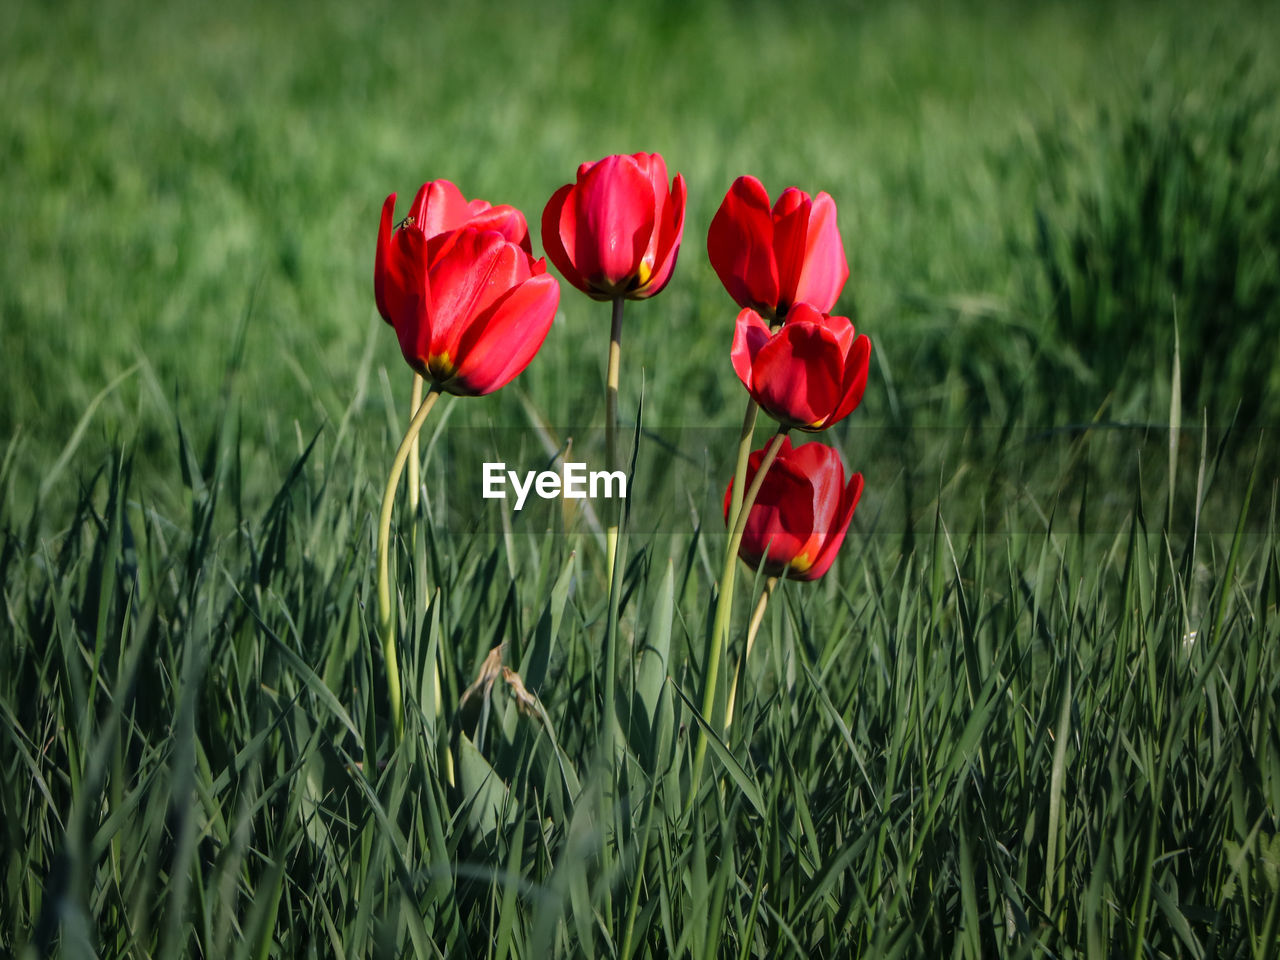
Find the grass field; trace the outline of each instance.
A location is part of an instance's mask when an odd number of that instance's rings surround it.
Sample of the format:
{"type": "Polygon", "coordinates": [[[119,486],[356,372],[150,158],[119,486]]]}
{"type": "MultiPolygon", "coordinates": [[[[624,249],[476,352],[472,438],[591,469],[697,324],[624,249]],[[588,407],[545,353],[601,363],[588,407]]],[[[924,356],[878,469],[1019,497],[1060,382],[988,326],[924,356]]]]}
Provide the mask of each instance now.
{"type": "MultiPolygon", "coordinates": [[[[0,586],[0,956],[467,956],[1248,957],[1280,957],[1280,445],[1280,24],[1267,5],[699,3],[390,6],[252,4],[16,3],[0,32],[0,364],[0,586]],[[561,314],[529,371],[494,396],[446,401],[429,425],[422,512],[399,505],[395,558],[408,735],[394,747],[375,621],[374,527],[387,469],[407,421],[410,374],[372,300],[374,238],[383,197],[438,177],[523,210],[536,230],[543,204],[584,159],[655,149],[690,183],[684,247],[668,290],[627,308],[621,419],[636,443],[636,475],[619,622],[619,739],[601,737],[608,592],[601,537],[585,518],[549,513],[457,520],[480,484],[455,464],[531,446],[537,424],[592,451],[602,422],[608,308],[562,284],[561,314]],[[827,436],[867,484],[837,565],[819,582],[780,584],[739,677],[733,723],[690,797],[711,611],[726,538],[716,506],[729,479],[745,396],[727,360],[735,309],[706,260],[706,228],[729,183],[741,173],[835,197],[852,275],[839,306],[875,344],[864,404],[827,436]],[[463,699],[497,644],[533,698],[502,680],[463,699]]],[[[762,580],[741,568],[729,665],[740,663],[762,580]]]]}

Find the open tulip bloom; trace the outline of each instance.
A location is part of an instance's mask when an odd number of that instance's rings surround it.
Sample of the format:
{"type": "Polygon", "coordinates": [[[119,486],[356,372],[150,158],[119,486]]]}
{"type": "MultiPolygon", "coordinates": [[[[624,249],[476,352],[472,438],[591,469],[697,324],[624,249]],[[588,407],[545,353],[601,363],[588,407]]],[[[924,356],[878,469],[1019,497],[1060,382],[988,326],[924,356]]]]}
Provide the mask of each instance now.
{"type": "Polygon", "coordinates": [[[760,180],[744,175],[734,181],[712,221],[708,233],[709,260],[729,294],[741,307],[754,309],[775,323],[784,320],[793,306],[804,301],[822,313],[832,310],[849,274],[843,245],[838,229],[835,202],[823,191],[814,198],[795,187],[786,188],[771,209],[768,194],[760,180]]]}
{"type": "Polygon", "coordinates": [[[644,299],[659,293],[670,279],[682,238],[686,198],[685,180],[679,173],[668,186],[666,163],[660,154],[639,153],[632,155],[613,155],[579,167],[575,183],[558,188],[547,204],[542,217],[542,241],[548,257],[568,282],[596,300],[644,299]]]}
{"type": "Polygon", "coordinates": [[[484,220],[430,237],[414,223],[407,223],[392,234],[394,194],[384,206],[379,237],[375,286],[380,313],[395,328],[406,362],[444,392],[470,396],[487,394],[505,385],[525,368],[546,338],[559,303],[559,287],[541,259],[535,261],[524,247],[484,220]]]}
{"type": "Polygon", "coordinates": [[[775,332],[754,309],[745,309],[738,315],[731,355],[734,369],[756,403],[771,416],[784,425],[812,432],[824,430],[848,415],[859,405],[866,387],[871,345],[866,335],[858,335],[848,318],[825,315],[804,302],[792,308],[785,323],[775,332]]]}
{"type": "MultiPolygon", "coordinates": [[[[740,558],[751,567],[773,576],[813,581],[828,571],[843,541],[863,488],[863,476],[858,472],[846,481],[844,467],[836,450],[822,443],[809,443],[793,448],[788,439],[784,439],[748,514],[739,551],[740,558]]],[[[758,449],[750,457],[746,483],[752,482],[766,451],[758,449]]],[[[732,489],[732,481],[725,494],[725,514],[727,520],[732,489]]]]}
{"type": "MultiPolygon", "coordinates": [[[[483,199],[467,201],[457,186],[448,180],[440,179],[422,184],[415,196],[408,214],[398,229],[417,229],[428,240],[466,225],[496,231],[531,255],[532,251],[527,223],[522,213],[509,205],[495,206],[483,199]]],[[[389,324],[393,322],[387,305],[384,284],[386,269],[385,260],[391,246],[385,239],[391,233],[390,220],[395,202],[395,193],[385,203],[375,265],[375,296],[380,313],[389,324]]],[[[418,503],[418,447],[416,437],[412,443],[408,466],[409,503],[411,511],[416,511],[418,503]]],[[[415,370],[410,415],[416,411],[422,400],[423,376],[415,370]]]]}

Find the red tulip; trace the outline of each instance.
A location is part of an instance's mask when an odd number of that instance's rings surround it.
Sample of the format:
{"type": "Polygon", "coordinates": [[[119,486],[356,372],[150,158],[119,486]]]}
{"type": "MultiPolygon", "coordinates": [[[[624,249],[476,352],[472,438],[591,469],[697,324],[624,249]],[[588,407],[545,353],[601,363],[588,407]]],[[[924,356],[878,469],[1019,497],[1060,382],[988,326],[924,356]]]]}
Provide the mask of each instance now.
{"type": "MultiPolygon", "coordinates": [[[[837,451],[827,445],[815,442],[792,448],[789,438],[784,438],[749,514],[738,554],[752,569],[762,569],[767,575],[809,580],[820,578],[830,567],[844,538],[863,489],[863,476],[857,472],[846,483],[844,469],[837,451]]],[[[745,483],[750,486],[766,451],[760,449],[750,455],[745,483]]],[[[733,485],[731,480],[725,496],[725,514],[727,522],[733,485]]]]}
{"type": "Polygon", "coordinates": [[[593,163],[584,163],[578,169],[576,183],[563,186],[550,198],[542,217],[542,241],[548,257],[568,282],[597,300],[649,298],[666,286],[675,264],[683,230],[686,195],[685,181],[679,173],[668,188],[666,164],[660,154],[639,153],[632,155],[612,155],[593,163]]]}
{"type": "Polygon", "coordinates": [[[708,252],[711,263],[731,297],[742,307],[756,310],[772,321],[782,321],[794,305],[804,301],[823,313],[832,309],[850,273],[837,225],[835,202],[823,191],[814,198],[795,187],[786,188],[771,210],[766,188],[755,177],[743,176],[734,181],[712,221],[708,233],[708,252]]]}
{"type": "Polygon", "coordinates": [[[394,326],[406,361],[417,371],[447,393],[472,396],[494,392],[524,370],[545,339],[559,304],[559,283],[546,272],[544,259],[534,260],[523,246],[481,222],[430,237],[414,223],[392,232],[394,194],[384,203],[377,250],[376,281],[380,313],[394,326]]]}
{"type": "Polygon", "coordinates": [[[791,309],[786,322],[775,333],[757,311],[745,308],[738,316],[731,356],[736,373],[760,407],[782,424],[812,432],[826,429],[852,412],[861,401],[866,386],[871,346],[866,335],[857,335],[849,319],[821,313],[805,302],[791,309]]]}
{"type": "MultiPolygon", "coordinates": [[[[526,220],[520,210],[508,205],[494,206],[487,201],[479,199],[468,202],[453,183],[443,179],[424,183],[415,196],[408,215],[397,230],[416,229],[427,240],[469,224],[485,229],[496,231],[531,255],[532,249],[526,220]]],[[[393,212],[396,194],[391,194],[384,205],[383,223],[384,229],[380,234],[375,264],[375,299],[380,313],[389,324],[394,322],[388,311],[384,282],[387,275],[385,257],[390,245],[383,242],[383,233],[387,233],[388,209],[393,212]]]]}

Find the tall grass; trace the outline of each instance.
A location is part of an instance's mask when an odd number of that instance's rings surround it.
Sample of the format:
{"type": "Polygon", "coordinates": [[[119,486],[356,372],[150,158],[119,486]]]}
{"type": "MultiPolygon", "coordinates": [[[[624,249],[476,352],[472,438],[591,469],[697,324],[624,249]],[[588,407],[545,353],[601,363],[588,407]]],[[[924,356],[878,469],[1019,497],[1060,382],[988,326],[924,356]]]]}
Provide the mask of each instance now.
{"type": "MultiPolygon", "coordinates": [[[[1095,382],[1142,383],[1154,357],[1169,356],[1177,328],[1187,358],[1184,392],[1221,415],[1239,407],[1243,422],[1276,423],[1280,382],[1271,358],[1280,306],[1280,202],[1273,185],[1280,170],[1280,157],[1268,147],[1277,118],[1272,93],[1254,84],[1251,57],[1244,56],[1223,75],[1194,90],[1169,89],[1147,78],[1131,111],[1101,113],[1078,137],[1046,123],[1037,132],[1042,181],[1037,217],[1036,253],[1042,265],[1047,313],[1065,339],[1076,345],[1095,382]]],[[[1138,391],[1130,400],[1141,410],[1153,398],[1138,391]]],[[[1146,388],[1163,393],[1167,386],[1158,378],[1146,388]]]]}
{"type": "MultiPolygon", "coordinates": [[[[1081,534],[1060,517],[1089,509],[1090,492],[1045,505],[1044,526],[996,536],[943,498],[932,533],[905,555],[893,536],[853,536],[835,577],[813,589],[785,583],[768,609],[761,642],[743,677],[736,722],[694,809],[684,807],[709,585],[696,532],[667,551],[637,549],[624,580],[621,748],[599,743],[599,649],[606,611],[599,549],[581,535],[464,537],[403,523],[398,582],[404,618],[408,735],[393,753],[372,629],[370,544],[376,483],[364,451],[304,445],[267,509],[239,512],[238,443],[227,419],[203,459],[190,439],[179,441],[190,506],[185,518],[160,515],[136,487],[127,453],[86,479],[76,515],[54,539],[10,515],[0,564],[11,640],[0,647],[5,738],[3,948],[66,955],[186,954],[655,955],[998,955],[1273,956],[1276,938],[1278,624],[1274,492],[1251,482],[1239,507],[1242,527],[1254,498],[1271,499],[1263,534],[1204,535],[1181,513],[1170,528],[1136,491],[1122,529],[1081,534]],[[493,646],[510,667],[464,698],[493,646]]],[[[1239,502],[1235,487],[1213,483],[1201,495],[1239,502]]]]}

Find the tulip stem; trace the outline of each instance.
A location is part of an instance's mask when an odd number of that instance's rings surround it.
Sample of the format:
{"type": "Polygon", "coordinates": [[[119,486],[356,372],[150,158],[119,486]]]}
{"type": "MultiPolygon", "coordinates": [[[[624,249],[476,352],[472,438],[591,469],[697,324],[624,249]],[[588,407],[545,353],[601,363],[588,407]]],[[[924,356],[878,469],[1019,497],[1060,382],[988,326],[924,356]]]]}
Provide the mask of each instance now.
{"type": "Polygon", "coordinates": [[[745,479],[759,406],[753,398],[748,397],[744,419],[741,431],[729,512],[726,521],[728,529],[732,531],[739,515],[743,499],[745,479]]]}
{"type": "MultiPolygon", "coordinates": [[[[720,583],[714,622],[710,636],[702,711],[703,718],[711,729],[718,729],[713,714],[716,698],[719,667],[728,639],[738,555],[748,518],[769,470],[790,428],[782,424],[766,449],[762,460],[745,495],[728,543],[720,583]]],[[[707,735],[704,728],[700,728],[690,785],[689,802],[691,807],[696,797],[707,747],[707,735]]]]}
{"type": "MultiPolygon", "coordinates": [[[[625,300],[621,297],[615,297],[612,302],[612,318],[606,382],[606,456],[607,470],[611,472],[618,470],[617,426],[622,320],[625,300]]],[[[618,537],[618,509],[613,506],[606,535],[607,545],[606,567],[612,585],[614,561],[618,537]]]]}
{"type": "MultiPolygon", "coordinates": [[[[609,588],[609,611],[606,632],[605,654],[603,740],[608,749],[612,750],[615,737],[616,711],[617,624],[621,588],[618,552],[621,506],[611,503],[606,539],[606,558],[609,588]]],[[[622,322],[625,299],[619,296],[612,300],[612,314],[606,385],[606,446],[607,470],[612,472],[618,469],[617,424],[622,322]]]]}
{"type": "Polygon", "coordinates": [[[403,738],[403,705],[394,626],[389,567],[390,528],[396,490],[405,465],[422,426],[440,394],[440,389],[433,384],[420,404],[396,453],[382,500],[378,532],[378,630],[386,665],[394,738],[394,742],[397,746],[403,738]]]}
{"type": "MultiPolygon", "coordinates": [[[[420,478],[420,464],[419,441],[418,435],[414,433],[408,463],[409,508],[411,513],[415,518],[415,533],[416,531],[416,518],[419,502],[420,478]]],[[[410,406],[411,416],[416,414],[421,404],[424,382],[422,376],[415,371],[413,377],[412,393],[410,406]]]]}
{"type": "Polygon", "coordinates": [[[723,733],[727,734],[733,718],[740,673],[748,660],[769,600],[778,582],[778,577],[768,577],[749,624],[745,651],[739,660],[731,683],[723,733]]]}

